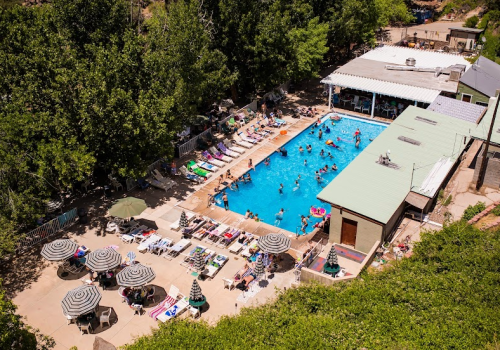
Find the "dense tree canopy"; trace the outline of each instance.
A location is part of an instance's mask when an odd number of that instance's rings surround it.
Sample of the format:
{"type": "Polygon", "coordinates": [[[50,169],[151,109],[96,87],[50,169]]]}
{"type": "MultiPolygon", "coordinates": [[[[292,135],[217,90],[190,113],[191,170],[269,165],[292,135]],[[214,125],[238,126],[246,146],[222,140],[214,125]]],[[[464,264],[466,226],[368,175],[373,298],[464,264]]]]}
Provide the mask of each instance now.
{"type": "Polygon", "coordinates": [[[331,286],[313,285],[288,290],[278,296],[277,301],[260,307],[243,309],[241,315],[222,318],[215,327],[202,322],[176,321],[163,325],[150,336],[140,338],[127,350],[146,349],[245,348],[340,349],[486,349],[488,344],[494,344],[499,327],[500,297],[498,290],[500,286],[500,232],[483,232],[463,222],[456,222],[440,231],[426,233],[415,247],[413,256],[379,273],[364,273],[361,279],[331,286]]]}

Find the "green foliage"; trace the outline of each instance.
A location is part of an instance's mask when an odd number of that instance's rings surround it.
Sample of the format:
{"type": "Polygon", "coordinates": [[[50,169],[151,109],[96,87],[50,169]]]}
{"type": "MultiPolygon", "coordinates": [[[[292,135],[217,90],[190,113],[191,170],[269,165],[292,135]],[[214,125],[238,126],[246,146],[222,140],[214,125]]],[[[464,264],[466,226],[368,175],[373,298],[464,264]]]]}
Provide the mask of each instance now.
{"type": "Polygon", "coordinates": [[[500,205],[497,206],[493,209],[491,213],[495,215],[496,216],[500,216],[500,205]]]}
{"type": "Polygon", "coordinates": [[[467,221],[473,218],[473,217],[481,212],[486,209],[485,203],[483,202],[478,202],[477,204],[473,206],[471,205],[468,206],[465,210],[462,217],[463,220],[467,221]]]}
{"type": "Polygon", "coordinates": [[[475,28],[476,26],[479,22],[479,18],[475,15],[474,16],[467,18],[467,19],[464,24],[464,27],[471,28],[475,28]]]}
{"type": "Polygon", "coordinates": [[[402,260],[393,267],[378,273],[364,273],[362,278],[348,283],[339,283],[332,286],[312,285],[291,289],[277,295],[277,301],[255,308],[244,308],[239,316],[223,317],[214,327],[202,322],[176,321],[163,325],[151,335],[139,338],[126,350],[147,349],[241,348],[340,349],[480,349],[495,342],[500,322],[496,316],[500,311],[499,296],[500,276],[498,270],[500,255],[500,232],[483,232],[463,222],[456,222],[440,231],[423,233],[421,242],[415,244],[413,257],[402,260]]]}
{"type": "Polygon", "coordinates": [[[447,196],[445,200],[444,198],[443,205],[443,206],[447,206],[451,203],[452,199],[452,195],[451,194],[447,196]]]}
{"type": "Polygon", "coordinates": [[[21,316],[15,314],[16,307],[10,300],[6,298],[4,289],[0,288],[0,349],[25,350],[47,350],[53,348],[55,344],[52,338],[41,335],[36,329],[33,329],[23,323],[21,316]]]}
{"type": "Polygon", "coordinates": [[[378,21],[377,25],[382,28],[387,26],[391,23],[400,23],[407,24],[411,23],[414,19],[413,15],[409,12],[406,3],[402,0],[376,0],[375,3],[376,7],[377,7],[378,21]]]}

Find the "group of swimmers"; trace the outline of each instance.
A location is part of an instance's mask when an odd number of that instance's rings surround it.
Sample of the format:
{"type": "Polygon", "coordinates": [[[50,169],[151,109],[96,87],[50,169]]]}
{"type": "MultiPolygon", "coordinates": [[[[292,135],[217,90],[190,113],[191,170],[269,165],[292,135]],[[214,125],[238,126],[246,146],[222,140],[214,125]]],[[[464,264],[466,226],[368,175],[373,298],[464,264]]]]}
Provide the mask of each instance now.
{"type": "MultiPolygon", "coordinates": [[[[296,190],[300,189],[300,185],[299,181],[302,180],[300,173],[297,178],[294,182],[295,186],[293,189],[293,191],[298,191],[296,190]]],[[[280,182],[280,187],[278,188],[279,194],[283,194],[284,185],[281,183],[280,182]]]]}
{"type": "Polygon", "coordinates": [[[242,175],[238,178],[236,178],[230,173],[230,169],[228,169],[226,173],[226,178],[224,178],[224,175],[220,174],[218,181],[218,185],[214,188],[215,193],[219,193],[221,191],[220,188],[221,185],[226,186],[231,190],[234,191],[238,191],[239,187],[238,183],[247,183],[252,182],[252,179],[250,173],[245,173],[247,174],[242,175]],[[229,184],[229,180],[231,181],[229,184]]]}
{"type": "Polygon", "coordinates": [[[257,222],[260,222],[264,220],[260,218],[256,212],[255,214],[248,209],[247,210],[245,215],[245,219],[253,219],[257,222]]]}

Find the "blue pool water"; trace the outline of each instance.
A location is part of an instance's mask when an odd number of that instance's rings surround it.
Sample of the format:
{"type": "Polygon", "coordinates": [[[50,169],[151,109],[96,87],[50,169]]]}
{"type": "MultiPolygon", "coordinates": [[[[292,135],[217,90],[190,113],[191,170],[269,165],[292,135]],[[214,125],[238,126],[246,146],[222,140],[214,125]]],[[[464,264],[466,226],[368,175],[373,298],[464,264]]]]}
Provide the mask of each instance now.
{"type": "MultiPolygon", "coordinates": [[[[255,166],[255,170],[250,170],[252,183],[239,183],[239,191],[226,190],[230,210],[244,215],[248,209],[259,216],[264,222],[295,233],[301,222],[300,215],[309,216],[311,206],[325,208],[328,214],[331,206],[316,199],[317,194],[341,172],[365,147],[385,129],[386,125],[341,115],[343,120],[331,122],[328,115],[323,118],[322,128],[324,124],[331,128],[331,133],[326,133],[324,128],[321,141],[318,136],[318,127],[311,135],[312,125],[285,145],[288,154],[286,158],[275,152],[270,157],[271,163],[268,167],[262,162],[255,166]],[[326,165],[330,168],[327,172],[321,174],[323,181],[319,184],[315,176],[315,172],[326,165]],[[359,148],[355,147],[353,136],[358,127],[361,132],[361,142],[359,148]],[[276,215],[281,208],[286,209],[282,220],[277,220],[276,215]],[[329,139],[341,148],[340,151],[324,143],[329,139]],[[306,145],[312,145],[312,153],[308,153],[306,149],[306,145]],[[338,171],[332,171],[331,168],[334,163],[338,166],[338,171]],[[295,182],[300,174],[299,186],[297,190],[295,182]],[[280,184],[284,185],[283,194],[279,193],[280,184]],[[321,157],[320,152],[323,148],[326,157],[321,157]],[[334,156],[333,160],[327,156],[328,151],[334,156]],[[299,152],[299,146],[304,147],[304,152],[299,152]],[[339,136],[343,141],[336,141],[339,136]],[[307,165],[303,164],[307,159],[307,165]]],[[[315,223],[321,220],[311,216],[311,221],[306,230],[307,233],[311,232],[315,223]]],[[[217,198],[217,205],[223,207],[220,194],[217,198]]]]}

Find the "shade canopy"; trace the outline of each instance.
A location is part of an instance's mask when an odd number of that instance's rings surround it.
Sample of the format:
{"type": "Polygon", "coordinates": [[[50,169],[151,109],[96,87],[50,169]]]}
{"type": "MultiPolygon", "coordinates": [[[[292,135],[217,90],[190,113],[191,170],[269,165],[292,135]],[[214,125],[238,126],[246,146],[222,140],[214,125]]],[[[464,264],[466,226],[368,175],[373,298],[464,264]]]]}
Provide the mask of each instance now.
{"type": "Polygon", "coordinates": [[[156,275],[152,268],[140,264],[136,264],[125,268],[116,275],[116,280],[119,285],[125,287],[140,287],[145,285],[155,279],[156,275]]]}
{"type": "Polygon", "coordinates": [[[279,254],[285,252],[289,250],[291,246],[291,240],[282,233],[272,233],[265,236],[259,238],[257,244],[260,249],[265,252],[275,254],[279,254]]]}
{"type": "Polygon", "coordinates": [[[94,310],[98,305],[101,299],[101,295],[96,285],[82,285],[68,292],[61,302],[63,313],[68,316],[75,317],[86,314],[94,310]]]}
{"type": "Polygon", "coordinates": [[[338,265],[338,260],[337,253],[334,245],[333,244],[326,259],[329,265],[331,266],[338,265]]]}
{"type": "Polygon", "coordinates": [[[88,268],[95,272],[102,272],[110,270],[117,267],[121,264],[122,258],[120,254],[114,249],[107,248],[105,249],[99,249],[92,252],[88,255],[85,264],[88,268]]]}
{"type": "Polygon", "coordinates": [[[194,270],[199,271],[201,271],[204,267],[204,260],[200,252],[196,252],[194,258],[194,262],[193,266],[194,270]]]}
{"type": "Polygon", "coordinates": [[[109,215],[122,218],[127,218],[141,214],[147,207],[147,206],[144,200],[132,197],[128,197],[121,199],[117,200],[115,204],[109,209],[109,215]]]}
{"type": "Polygon", "coordinates": [[[264,267],[262,254],[261,254],[258,259],[255,267],[253,273],[257,276],[262,276],[265,272],[265,267],[264,267]]]}
{"type": "Polygon", "coordinates": [[[190,301],[201,301],[205,299],[205,297],[203,296],[201,288],[198,283],[196,279],[192,281],[194,282],[193,283],[190,292],[190,301]]]}
{"type": "Polygon", "coordinates": [[[45,244],[42,249],[41,254],[45,259],[52,261],[58,261],[67,259],[74,255],[77,250],[79,246],[76,242],[68,239],[59,239],[52,242],[45,244]]]}
{"type": "Polygon", "coordinates": [[[179,227],[182,228],[186,227],[188,226],[188,222],[187,217],[185,211],[182,211],[179,221],[179,227]]]}

